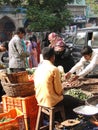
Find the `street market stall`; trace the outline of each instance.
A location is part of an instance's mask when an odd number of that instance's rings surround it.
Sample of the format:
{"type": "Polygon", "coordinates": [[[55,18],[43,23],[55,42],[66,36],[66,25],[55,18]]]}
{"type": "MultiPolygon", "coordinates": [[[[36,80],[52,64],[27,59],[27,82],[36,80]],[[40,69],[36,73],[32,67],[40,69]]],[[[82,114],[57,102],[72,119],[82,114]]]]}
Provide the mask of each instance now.
{"type": "MultiPolygon", "coordinates": [[[[73,112],[76,113],[77,117],[73,116],[72,116],[73,118],[68,117],[65,121],[61,123],[56,125],[57,129],[58,130],[66,129],[67,130],[97,130],[98,128],[98,106],[96,109],[95,105],[95,103],[97,107],[98,103],[98,79],[96,78],[81,78],[76,80],[72,82],[71,81],[74,76],[73,74],[69,79],[65,79],[65,75],[63,71],[61,70],[60,69],[61,77],[62,86],[64,89],[64,93],[62,94],[69,96],[70,100],[71,98],[74,103],[77,99],[81,104],[81,105],[73,109],[73,112]],[[85,115],[84,113],[85,111],[85,115]]],[[[69,104],[69,99],[68,102],[69,104]]],[[[73,114],[72,112],[71,114],[73,114]]]]}
{"type": "MultiPolygon", "coordinates": [[[[2,86],[5,92],[5,95],[2,96],[2,101],[3,113],[5,113],[15,108],[19,109],[22,113],[24,115],[25,129],[28,130],[35,130],[36,120],[37,119],[38,107],[35,95],[34,84],[33,75],[36,68],[31,68],[33,69],[28,68],[26,71],[16,72],[11,73],[8,69],[1,70],[0,77],[2,86]]],[[[16,129],[19,130],[21,129],[16,129]]]]}

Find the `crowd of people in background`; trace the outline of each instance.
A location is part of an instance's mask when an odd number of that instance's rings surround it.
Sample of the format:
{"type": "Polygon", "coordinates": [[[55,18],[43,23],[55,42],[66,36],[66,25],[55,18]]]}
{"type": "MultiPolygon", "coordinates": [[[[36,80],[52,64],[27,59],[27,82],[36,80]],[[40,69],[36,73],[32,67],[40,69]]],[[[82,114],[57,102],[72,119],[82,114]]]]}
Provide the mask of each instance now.
{"type": "MultiPolygon", "coordinates": [[[[16,59],[20,57],[21,57],[20,59],[23,60],[23,57],[26,57],[24,58],[25,64],[26,65],[21,64],[23,68],[28,67],[28,68],[37,67],[40,60],[39,58],[40,52],[40,40],[38,40],[36,36],[33,34],[27,37],[27,39],[25,38],[26,36],[26,32],[24,28],[22,27],[18,28],[13,34],[11,39],[9,40],[11,41],[5,41],[1,43],[0,44],[0,64],[4,65],[5,67],[5,64],[7,68],[11,68],[15,66],[16,62],[16,59]],[[6,61],[7,58],[7,64],[5,63],[6,61]],[[15,59],[15,65],[14,63],[14,58],[15,59]],[[27,56],[25,56],[23,55],[26,55],[27,52],[27,56]]],[[[17,66],[14,68],[22,68],[20,67],[19,67],[19,58],[17,61],[17,66]]]]}
{"type": "Polygon", "coordinates": [[[22,27],[21,27],[17,29],[12,36],[13,37],[9,40],[11,41],[6,41],[0,44],[0,48],[2,48],[3,45],[6,44],[6,49],[0,49],[0,56],[2,57],[0,61],[0,64],[7,65],[5,66],[13,69],[14,65],[16,69],[17,68],[21,68],[20,66],[22,65],[23,68],[21,70],[26,67],[27,68],[37,67],[38,65],[41,61],[40,57],[41,53],[41,50],[45,47],[53,47],[55,51],[55,57],[56,55],[55,64],[56,66],[61,65],[64,67],[65,72],[69,71],[74,64],[73,58],[72,57],[69,51],[68,47],[64,42],[62,37],[58,34],[54,32],[48,32],[44,33],[44,34],[43,38],[39,39],[34,33],[31,33],[27,36],[25,29],[22,27]],[[18,64],[20,64],[19,59],[22,63],[22,59],[24,63],[25,61],[25,64],[21,63],[21,65],[18,64]],[[16,60],[15,62],[14,59],[17,59],[17,64],[16,67],[15,64],[16,64],[16,60]],[[67,57],[69,57],[70,60],[69,61],[67,57]],[[15,43],[16,45],[12,44],[15,43]],[[59,48],[58,50],[56,49],[59,48]],[[19,57],[20,55],[20,59],[19,57]],[[18,60],[17,58],[18,56],[18,60]],[[24,60],[23,58],[24,56],[24,60]],[[21,53],[23,54],[20,54],[21,53]],[[26,54],[27,53],[29,54],[26,54]],[[64,61],[65,60],[67,61],[64,61]],[[70,67],[67,67],[68,66],[70,67]]]}
{"type": "Polygon", "coordinates": [[[14,33],[11,38],[10,41],[5,41],[0,44],[0,66],[2,70],[2,65],[3,63],[4,67],[9,68],[12,72],[16,71],[22,71],[28,68],[38,67],[39,63],[42,62],[43,59],[41,55],[41,51],[46,47],[50,47],[54,49],[55,53],[55,57],[54,64],[56,66],[61,66],[64,68],[64,72],[66,73],[70,71],[71,69],[75,64],[74,60],[71,54],[71,52],[69,48],[64,41],[60,34],[59,34],[55,32],[48,32],[44,33],[44,37],[41,39],[39,39],[34,33],[30,33],[27,37],[27,33],[23,27],[19,27],[14,33]]]}

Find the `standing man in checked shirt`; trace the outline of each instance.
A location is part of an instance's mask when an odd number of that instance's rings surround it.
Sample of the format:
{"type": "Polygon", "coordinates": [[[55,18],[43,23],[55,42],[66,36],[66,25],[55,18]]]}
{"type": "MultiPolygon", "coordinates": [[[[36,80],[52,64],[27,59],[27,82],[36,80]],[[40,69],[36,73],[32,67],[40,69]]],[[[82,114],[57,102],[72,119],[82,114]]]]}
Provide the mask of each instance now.
{"type": "Polygon", "coordinates": [[[12,38],[9,43],[9,67],[12,73],[13,72],[24,71],[26,68],[26,64],[25,66],[26,60],[27,55],[28,57],[28,52],[25,52],[23,46],[22,45],[22,41],[26,33],[24,28],[23,27],[19,27],[16,32],[16,33],[12,38]]]}

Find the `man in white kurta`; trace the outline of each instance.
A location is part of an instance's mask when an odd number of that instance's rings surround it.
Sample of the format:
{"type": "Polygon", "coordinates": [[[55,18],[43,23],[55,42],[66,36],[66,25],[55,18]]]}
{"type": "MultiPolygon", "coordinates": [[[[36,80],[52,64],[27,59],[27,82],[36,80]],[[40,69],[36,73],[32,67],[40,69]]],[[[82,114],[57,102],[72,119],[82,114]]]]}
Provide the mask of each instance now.
{"type": "Polygon", "coordinates": [[[76,79],[80,77],[84,77],[89,74],[89,73],[93,71],[93,70],[96,66],[97,64],[98,66],[98,49],[93,49],[89,46],[85,46],[81,52],[82,56],[82,57],[78,63],[73,67],[71,69],[67,74],[66,72],[66,77],[68,77],[75,72],[76,72],[77,72],[77,70],[81,69],[80,73],[79,70],[78,73],[76,73],[76,75],[75,79],[76,79]],[[84,67],[87,61],[88,62],[90,63],[85,67],[84,67]]]}

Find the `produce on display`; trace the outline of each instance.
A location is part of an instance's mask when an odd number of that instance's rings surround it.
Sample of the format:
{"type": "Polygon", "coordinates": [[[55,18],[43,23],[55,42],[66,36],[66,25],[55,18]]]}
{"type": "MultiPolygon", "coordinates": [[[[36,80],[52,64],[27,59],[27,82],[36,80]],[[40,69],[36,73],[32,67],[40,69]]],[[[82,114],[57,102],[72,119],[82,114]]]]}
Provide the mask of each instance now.
{"type": "Polygon", "coordinates": [[[29,81],[34,81],[34,73],[36,69],[36,67],[32,68],[27,68],[26,70],[28,73],[28,77],[29,81]]]}
{"type": "Polygon", "coordinates": [[[64,95],[69,95],[80,100],[86,100],[92,96],[91,94],[87,94],[80,89],[77,89],[73,88],[75,89],[70,89],[64,92],[64,95]]]}
{"type": "Polygon", "coordinates": [[[62,89],[63,88],[67,89],[66,88],[78,87],[82,85],[82,81],[81,83],[78,79],[72,82],[71,82],[75,75],[73,74],[71,74],[70,78],[66,79],[65,77],[66,73],[64,72],[64,68],[62,66],[58,66],[58,67],[60,74],[61,81],[62,85],[62,89]]]}
{"type": "Polygon", "coordinates": [[[69,88],[75,88],[83,85],[83,82],[82,82],[78,79],[74,81],[71,80],[73,79],[75,75],[73,74],[71,75],[69,79],[67,79],[65,78],[65,74],[63,74],[63,80],[62,85],[64,89],[69,88]]]}
{"type": "Polygon", "coordinates": [[[7,122],[13,119],[11,118],[3,117],[0,119],[0,123],[7,122]]]}
{"type": "Polygon", "coordinates": [[[36,69],[36,67],[32,67],[34,68],[28,68],[25,70],[29,73],[27,74],[33,75],[36,69]]]}

